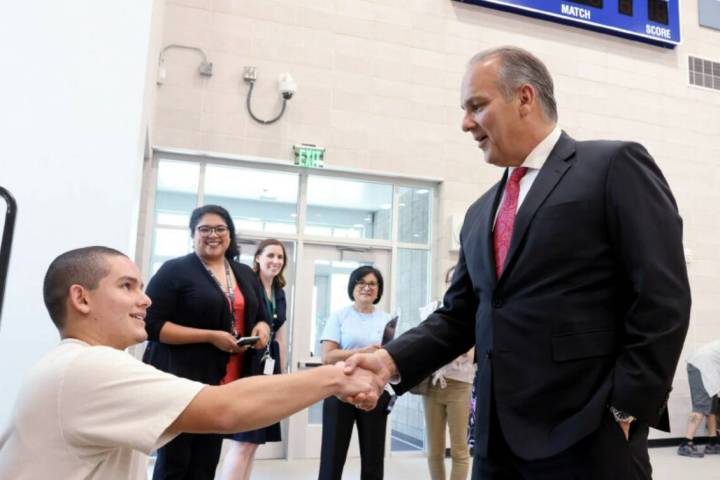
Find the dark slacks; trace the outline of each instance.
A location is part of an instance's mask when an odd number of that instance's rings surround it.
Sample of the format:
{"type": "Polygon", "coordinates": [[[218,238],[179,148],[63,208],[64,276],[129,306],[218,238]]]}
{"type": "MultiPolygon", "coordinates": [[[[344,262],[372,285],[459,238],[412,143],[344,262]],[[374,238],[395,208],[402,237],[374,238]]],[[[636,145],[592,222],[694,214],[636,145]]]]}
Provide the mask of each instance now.
{"type": "Polygon", "coordinates": [[[340,480],[341,478],[351,438],[354,423],[357,423],[361,462],[361,480],[382,480],[384,470],[384,453],[387,416],[385,409],[387,402],[387,393],[384,393],[374,410],[367,412],[363,411],[334,397],[327,398],[323,404],[323,424],[320,469],[318,480],[340,480]]]}
{"type": "Polygon", "coordinates": [[[158,450],[152,480],[214,480],[215,472],[220,456],[223,436],[214,434],[191,434],[183,433],[158,450]]]}
{"type": "Polygon", "coordinates": [[[629,440],[626,440],[623,432],[610,413],[606,411],[599,429],[568,449],[550,458],[534,460],[524,460],[514,455],[507,444],[498,422],[494,410],[491,414],[490,436],[488,446],[488,458],[474,458],[472,480],[651,480],[652,472],[647,447],[648,427],[636,421],[631,424],[629,440]]]}

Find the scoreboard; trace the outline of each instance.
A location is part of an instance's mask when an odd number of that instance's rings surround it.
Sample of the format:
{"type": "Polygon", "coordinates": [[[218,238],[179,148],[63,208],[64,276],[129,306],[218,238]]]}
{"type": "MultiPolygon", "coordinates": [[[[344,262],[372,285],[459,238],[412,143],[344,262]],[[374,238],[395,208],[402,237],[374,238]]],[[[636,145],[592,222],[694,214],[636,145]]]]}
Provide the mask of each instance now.
{"type": "Polygon", "coordinates": [[[669,48],[673,48],[680,43],[679,0],[454,0],[463,3],[469,3],[522,14],[641,41],[669,48]]]}

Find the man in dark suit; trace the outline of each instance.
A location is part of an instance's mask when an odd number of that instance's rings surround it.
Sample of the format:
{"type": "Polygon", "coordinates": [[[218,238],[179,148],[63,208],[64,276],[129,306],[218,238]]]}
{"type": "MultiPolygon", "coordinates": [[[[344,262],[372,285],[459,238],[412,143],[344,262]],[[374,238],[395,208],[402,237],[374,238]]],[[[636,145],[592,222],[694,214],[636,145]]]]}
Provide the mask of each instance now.
{"type": "MultiPolygon", "coordinates": [[[[552,79],[542,61],[522,49],[505,47],[477,54],[470,62],[462,84],[463,129],[476,139],[488,163],[504,168],[502,179],[469,207],[461,233],[461,249],[453,280],[441,307],[424,322],[375,353],[351,357],[347,371],[358,365],[370,368],[388,379],[397,378],[396,392],[401,393],[475,344],[477,357],[474,479],[651,479],[647,445],[648,426],[668,429],[666,404],[689,321],[690,294],[682,247],[682,225],[673,196],[659,168],[642,145],[628,142],[574,140],[558,128],[552,79]]],[[[358,396],[355,403],[364,407],[366,402],[358,396]]]]}

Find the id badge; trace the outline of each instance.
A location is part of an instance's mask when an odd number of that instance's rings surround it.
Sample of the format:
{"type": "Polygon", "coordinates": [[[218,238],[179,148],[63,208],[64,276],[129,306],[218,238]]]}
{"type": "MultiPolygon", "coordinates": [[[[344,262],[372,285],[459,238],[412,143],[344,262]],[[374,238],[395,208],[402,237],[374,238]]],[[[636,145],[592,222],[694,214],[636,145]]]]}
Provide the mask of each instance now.
{"type": "Polygon", "coordinates": [[[275,361],[272,357],[266,359],[264,363],[263,374],[266,375],[271,375],[274,373],[274,369],[275,361]]]}

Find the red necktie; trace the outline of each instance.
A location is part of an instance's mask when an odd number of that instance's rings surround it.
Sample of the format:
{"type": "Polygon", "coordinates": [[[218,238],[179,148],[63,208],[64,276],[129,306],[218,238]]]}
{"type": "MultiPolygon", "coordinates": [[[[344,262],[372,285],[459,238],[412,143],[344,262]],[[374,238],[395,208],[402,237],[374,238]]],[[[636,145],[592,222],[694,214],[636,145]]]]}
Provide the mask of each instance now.
{"type": "Polygon", "coordinates": [[[504,198],[498,214],[494,230],[494,243],[496,271],[498,279],[502,272],[511,241],[514,223],[516,215],[520,187],[519,187],[520,181],[527,171],[527,167],[517,167],[512,173],[506,185],[504,198]]]}

